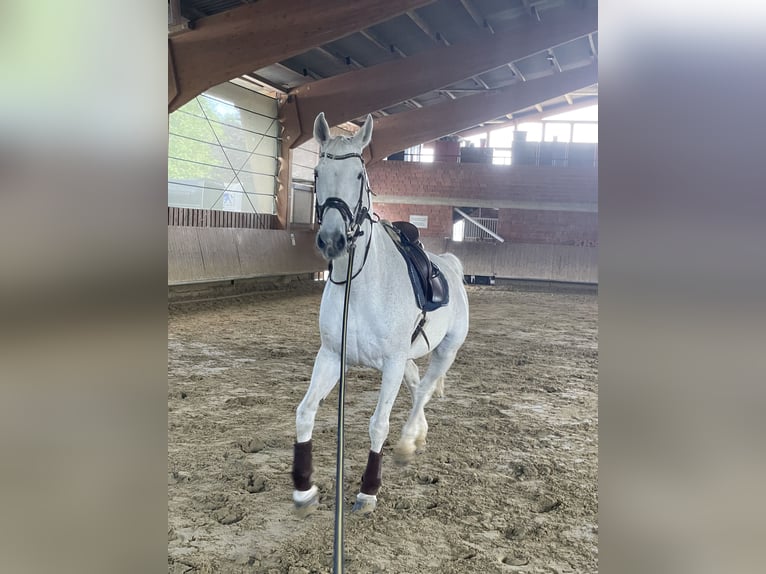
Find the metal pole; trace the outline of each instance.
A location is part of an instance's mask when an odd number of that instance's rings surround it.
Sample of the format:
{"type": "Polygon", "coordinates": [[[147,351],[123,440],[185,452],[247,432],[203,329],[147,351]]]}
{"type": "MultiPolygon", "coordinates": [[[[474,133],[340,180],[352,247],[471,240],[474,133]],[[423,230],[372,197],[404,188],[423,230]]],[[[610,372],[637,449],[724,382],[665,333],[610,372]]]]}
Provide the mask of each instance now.
{"type": "Polygon", "coordinates": [[[341,574],[345,573],[344,558],[344,534],[343,511],[344,423],[344,409],[345,387],[347,329],[350,292],[352,280],[354,255],[355,251],[355,242],[352,242],[349,247],[347,277],[346,277],[342,327],[342,336],[339,385],[336,472],[335,519],[333,555],[333,574],[341,574]]]}

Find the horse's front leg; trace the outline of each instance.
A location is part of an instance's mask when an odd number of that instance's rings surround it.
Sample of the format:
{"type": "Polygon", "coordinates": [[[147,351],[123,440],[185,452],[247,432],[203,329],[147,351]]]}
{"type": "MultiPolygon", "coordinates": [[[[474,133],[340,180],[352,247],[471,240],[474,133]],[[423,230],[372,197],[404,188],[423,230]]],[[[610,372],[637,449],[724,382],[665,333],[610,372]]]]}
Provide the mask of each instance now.
{"type": "Polygon", "coordinates": [[[382,482],[382,448],[389,431],[389,417],[403,378],[408,357],[403,356],[388,360],[383,367],[381,388],[376,409],[370,420],[369,432],[371,441],[371,448],[368,458],[367,466],[363,475],[360,492],[352,510],[365,514],[371,513],[375,509],[377,502],[377,494],[382,482]]]}
{"type": "Polygon", "coordinates": [[[294,457],[292,473],[294,486],[293,499],[297,512],[303,516],[315,510],[319,500],[317,487],[312,484],[311,475],[313,471],[312,462],[312,434],[316,415],[320,401],[328,395],[339,379],[340,363],[339,357],[333,353],[321,347],[315,360],[311,381],[308,389],[296,412],[296,429],[297,441],[294,446],[294,457]]]}

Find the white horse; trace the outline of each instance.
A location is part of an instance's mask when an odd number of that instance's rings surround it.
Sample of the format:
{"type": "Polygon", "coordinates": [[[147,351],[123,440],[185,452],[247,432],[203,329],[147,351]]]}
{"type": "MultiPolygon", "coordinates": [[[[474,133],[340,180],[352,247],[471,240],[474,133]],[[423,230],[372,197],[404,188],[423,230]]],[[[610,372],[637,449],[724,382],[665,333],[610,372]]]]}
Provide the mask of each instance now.
{"type": "Polygon", "coordinates": [[[445,374],[452,364],[467,335],[469,321],[468,300],[463,284],[463,268],[458,258],[451,254],[429,255],[449,281],[449,303],[427,314],[422,333],[413,338],[423,313],[416,302],[405,261],[385,229],[370,216],[373,207],[362,152],[371,140],[373,121],[369,114],[361,129],[352,137],[332,137],[324,113],[319,113],[314,124],[314,136],[320,146],[320,158],[315,170],[317,213],[320,225],[315,244],[331,265],[330,279],[324,288],[319,317],[321,345],[316,358],[309,388],[296,412],[297,441],[294,452],[293,477],[294,484],[293,501],[303,515],[318,505],[318,489],[312,483],[311,437],[318,405],[339,381],[342,321],[349,243],[357,241],[350,296],[347,338],[347,364],[374,367],[383,373],[377,406],[369,424],[371,448],[354,510],[365,514],[374,511],[381,482],[381,452],[389,431],[389,417],[403,379],[412,395],[413,405],[394,452],[396,462],[406,463],[425,442],[428,427],[423,409],[435,391],[441,393],[445,374]],[[431,352],[431,361],[422,380],[414,360],[431,352]]]}

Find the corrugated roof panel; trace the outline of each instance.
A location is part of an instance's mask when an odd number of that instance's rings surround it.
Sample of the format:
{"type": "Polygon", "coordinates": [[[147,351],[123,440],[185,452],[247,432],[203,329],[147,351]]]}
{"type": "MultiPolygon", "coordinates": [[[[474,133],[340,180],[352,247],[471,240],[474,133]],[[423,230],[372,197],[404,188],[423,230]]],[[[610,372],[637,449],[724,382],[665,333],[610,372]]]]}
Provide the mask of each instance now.
{"type": "Polygon", "coordinates": [[[344,56],[349,56],[365,67],[373,66],[390,60],[399,58],[387,50],[383,50],[368,40],[360,34],[354,34],[323,46],[332,52],[344,56]]]}
{"type": "Polygon", "coordinates": [[[282,63],[302,74],[304,68],[323,78],[327,77],[348,71],[345,66],[342,66],[329,56],[316,50],[312,50],[283,61],[282,63]]]}
{"type": "Polygon", "coordinates": [[[431,105],[449,100],[450,98],[444,94],[436,91],[432,91],[422,95],[418,96],[417,101],[425,107],[426,106],[431,105]]]}
{"type": "Polygon", "coordinates": [[[313,79],[305,77],[300,73],[296,72],[291,69],[284,66],[275,64],[255,71],[255,75],[267,82],[279,88],[284,91],[294,88],[307,82],[313,79]]]}
{"type": "Polygon", "coordinates": [[[184,0],[182,3],[183,6],[190,6],[208,15],[219,13],[244,4],[243,0],[184,0]]]}
{"type": "Polygon", "coordinates": [[[513,81],[515,77],[509,67],[507,65],[484,73],[481,77],[490,87],[494,87],[507,84],[513,81]]]}
{"type": "Polygon", "coordinates": [[[400,113],[411,109],[409,106],[403,103],[401,103],[384,109],[384,111],[390,114],[400,113]]]}
{"type": "Polygon", "coordinates": [[[451,44],[460,43],[483,34],[488,34],[488,31],[478,27],[458,0],[443,0],[418,9],[417,13],[427,22],[433,31],[441,33],[451,44]]]}
{"type": "Polygon", "coordinates": [[[591,56],[589,43],[587,37],[583,37],[578,39],[556,47],[553,52],[562,69],[568,69],[578,67],[591,60],[591,56]]]}
{"type": "Polygon", "coordinates": [[[548,60],[546,52],[540,52],[531,56],[515,61],[514,64],[526,80],[542,77],[550,74],[556,71],[555,66],[548,60]]]}
{"type": "Polygon", "coordinates": [[[408,16],[401,15],[396,18],[379,24],[371,28],[375,34],[385,42],[389,44],[394,44],[402,50],[408,56],[435,46],[435,43],[426,36],[408,16]]]}

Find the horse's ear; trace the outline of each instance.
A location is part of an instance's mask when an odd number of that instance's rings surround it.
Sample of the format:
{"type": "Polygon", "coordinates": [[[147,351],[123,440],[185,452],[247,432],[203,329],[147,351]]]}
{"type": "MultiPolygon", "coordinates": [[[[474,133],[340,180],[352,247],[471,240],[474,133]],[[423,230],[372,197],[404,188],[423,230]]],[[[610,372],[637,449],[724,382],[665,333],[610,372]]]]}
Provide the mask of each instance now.
{"type": "Polygon", "coordinates": [[[354,136],[354,141],[363,149],[370,143],[372,135],[373,125],[373,119],[370,113],[366,118],[364,123],[359,130],[354,136]]]}
{"type": "Polygon", "coordinates": [[[324,112],[320,112],[316,118],[314,124],[313,133],[314,137],[320,146],[325,144],[329,141],[331,136],[330,132],[330,128],[325,118],[324,112]]]}

